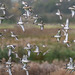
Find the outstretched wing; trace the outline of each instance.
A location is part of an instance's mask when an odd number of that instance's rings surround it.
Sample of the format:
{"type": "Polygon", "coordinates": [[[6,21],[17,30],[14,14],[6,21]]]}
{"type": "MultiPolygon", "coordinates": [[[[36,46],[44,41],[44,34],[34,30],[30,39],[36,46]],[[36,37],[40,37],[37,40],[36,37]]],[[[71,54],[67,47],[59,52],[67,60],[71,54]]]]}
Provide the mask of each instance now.
{"type": "Polygon", "coordinates": [[[25,31],[25,29],[23,25],[20,25],[23,31],[25,31]]]}
{"type": "Polygon", "coordinates": [[[75,11],[73,10],[71,10],[72,14],[72,17],[74,17],[75,11]]]}
{"type": "Polygon", "coordinates": [[[68,20],[67,18],[65,27],[69,27],[69,18],[68,20]]]}

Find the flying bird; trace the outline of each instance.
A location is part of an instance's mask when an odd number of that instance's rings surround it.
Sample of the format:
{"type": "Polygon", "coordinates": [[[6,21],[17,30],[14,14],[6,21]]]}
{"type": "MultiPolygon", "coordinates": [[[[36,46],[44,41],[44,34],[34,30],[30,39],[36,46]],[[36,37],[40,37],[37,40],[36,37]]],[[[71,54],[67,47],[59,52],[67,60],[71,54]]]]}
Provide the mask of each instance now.
{"type": "Polygon", "coordinates": [[[68,39],[68,33],[66,33],[65,40],[62,42],[65,42],[63,43],[67,45],[67,47],[71,47],[70,46],[68,39]]]}
{"type": "Polygon", "coordinates": [[[38,19],[38,15],[37,14],[33,17],[34,21],[33,24],[36,24],[38,19]]]}
{"type": "Polygon", "coordinates": [[[58,15],[61,21],[62,19],[62,15],[59,9],[58,9],[56,13],[56,15],[58,15]]]}
{"type": "Polygon", "coordinates": [[[72,14],[72,17],[74,17],[75,13],[75,6],[70,7],[67,9],[70,9],[72,14]]]}
{"type": "Polygon", "coordinates": [[[24,24],[22,21],[22,18],[20,16],[19,22],[17,24],[21,27],[23,31],[25,31],[24,24]]]}
{"type": "Polygon", "coordinates": [[[11,37],[16,38],[14,39],[18,40],[18,36],[14,34],[15,33],[11,31],[11,37]]]}
{"type": "Polygon", "coordinates": [[[36,48],[33,52],[37,54],[38,56],[40,52],[39,49],[39,48],[36,44],[36,48]]]}
{"type": "Polygon", "coordinates": [[[65,72],[70,71],[70,73],[74,72],[75,70],[75,66],[72,58],[70,56],[70,60],[69,63],[64,66],[66,66],[65,70],[66,69],[68,70],[65,72]]]}
{"type": "Polygon", "coordinates": [[[61,24],[61,25],[66,32],[69,30],[69,19],[66,19],[66,24],[64,25],[65,24],[61,24]]]}
{"type": "Polygon", "coordinates": [[[44,28],[44,25],[46,25],[42,22],[44,21],[42,21],[36,25],[40,26],[40,27],[41,32],[44,28]]]}
{"type": "Polygon", "coordinates": [[[52,36],[56,38],[59,43],[61,36],[61,30],[59,29],[56,35],[52,36]]]}

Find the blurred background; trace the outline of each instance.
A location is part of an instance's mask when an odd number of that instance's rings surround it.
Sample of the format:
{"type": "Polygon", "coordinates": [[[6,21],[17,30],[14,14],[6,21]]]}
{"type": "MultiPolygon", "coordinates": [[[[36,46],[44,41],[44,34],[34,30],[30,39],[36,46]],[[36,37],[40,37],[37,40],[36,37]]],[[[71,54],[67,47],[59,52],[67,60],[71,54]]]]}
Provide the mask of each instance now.
{"type": "MultiPolygon", "coordinates": [[[[32,6],[33,10],[34,15],[35,14],[39,14],[39,16],[41,16],[44,22],[47,23],[56,23],[60,22],[59,17],[57,17],[55,13],[56,13],[57,9],[61,9],[60,10],[64,18],[62,22],[65,22],[65,19],[68,18],[70,19],[70,23],[75,23],[75,17],[73,18],[71,18],[71,11],[67,8],[75,4],[75,0],[73,0],[69,2],[66,0],[63,1],[61,6],[56,6],[56,3],[60,1],[58,0],[0,0],[0,2],[5,4],[10,14],[14,14],[15,16],[14,17],[10,19],[11,20],[7,22],[11,22],[14,23],[18,20],[16,19],[21,15],[23,15],[21,14],[25,11],[21,8],[22,6],[22,1],[24,1],[28,2],[28,4],[32,6]]],[[[4,22],[6,22],[5,20],[4,22]]]]}

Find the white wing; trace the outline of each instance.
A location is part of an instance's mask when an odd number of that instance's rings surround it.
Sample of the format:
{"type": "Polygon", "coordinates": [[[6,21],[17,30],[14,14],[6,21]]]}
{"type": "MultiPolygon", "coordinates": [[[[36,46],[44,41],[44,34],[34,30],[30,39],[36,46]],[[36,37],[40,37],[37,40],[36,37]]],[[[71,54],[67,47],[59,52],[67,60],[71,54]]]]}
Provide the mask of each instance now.
{"type": "Polygon", "coordinates": [[[37,45],[35,51],[39,52],[37,51],[39,51],[39,47],[37,45]]]}
{"type": "Polygon", "coordinates": [[[15,56],[16,54],[16,58],[19,58],[18,54],[16,52],[15,56]]]}
{"type": "Polygon", "coordinates": [[[9,71],[9,75],[13,75],[12,74],[10,67],[8,73],[9,71]]]}
{"type": "Polygon", "coordinates": [[[22,1],[22,4],[25,5],[25,3],[26,2],[22,1]]]}
{"type": "Polygon", "coordinates": [[[69,27],[69,18],[68,20],[67,18],[65,27],[69,27]]]}
{"type": "Polygon", "coordinates": [[[30,15],[30,14],[29,10],[26,10],[28,18],[30,15]]]}
{"type": "Polygon", "coordinates": [[[72,17],[74,17],[75,11],[73,10],[71,10],[72,14],[72,17]]]}
{"type": "Polygon", "coordinates": [[[6,13],[4,9],[3,12],[4,16],[6,13]]]}
{"type": "Polygon", "coordinates": [[[19,37],[15,36],[15,39],[18,40],[18,38],[19,37]]]}
{"type": "Polygon", "coordinates": [[[70,56],[70,61],[72,64],[73,60],[70,56]]]}
{"type": "Polygon", "coordinates": [[[58,9],[56,13],[56,15],[60,15],[60,10],[58,9]]]}
{"type": "Polygon", "coordinates": [[[62,16],[60,14],[59,18],[60,16],[60,20],[62,20],[62,16]]]}
{"type": "Polygon", "coordinates": [[[42,24],[40,23],[38,23],[38,26],[42,26],[42,24]]]}
{"type": "Polygon", "coordinates": [[[8,56],[10,56],[12,52],[11,49],[9,49],[8,54],[8,56]]]}
{"type": "Polygon", "coordinates": [[[29,75],[29,73],[27,69],[26,71],[26,75],[29,75]]]}
{"type": "Polygon", "coordinates": [[[30,57],[31,52],[32,51],[28,50],[28,56],[30,57]]]}
{"type": "Polygon", "coordinates": [[[22,25],[23,23],[21,16],[17,24],[22,25]]]}
{"type": "Polygon", "coordinates": [[[63,0],[60,0],[60,2],[63,2],[63,0]]]}
{"type": "Polygon", "coordinates": [[[22,18],[20,16],[19,22],[22,22],[22,18]]]}
{"type": "Polygon", "coordinates": [[[30,43],[27,43],[27,45],[30,49],[31,46],[30,43]]]}
{"type": "Polygon", "coordinates": [[[23,25],[20,25],[23,31],[25,31],[25,29],[23,25]]]}
{"type": "Polygon", "coordinates": [[[59,41],[59,38],[57,38],[57,41],[59,41]]]}
{"type": "Polygon", "coordinates": [[[66,36],[66,31],[65,30],[61,30],[64,32],[64,36],[66,36]]]}
{"type": "Polygon", "coordinates": [[[68,41],[68,33],[66,33],[65,41],[68,41]]]}

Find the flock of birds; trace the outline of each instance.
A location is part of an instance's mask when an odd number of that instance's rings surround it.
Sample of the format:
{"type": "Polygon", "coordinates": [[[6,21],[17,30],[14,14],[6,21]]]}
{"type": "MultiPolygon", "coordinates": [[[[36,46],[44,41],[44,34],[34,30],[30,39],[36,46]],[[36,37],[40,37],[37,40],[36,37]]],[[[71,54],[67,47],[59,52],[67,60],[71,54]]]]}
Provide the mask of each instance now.
{"type": "MultiPolygon", "coordinates": [[[[61,30],[59,29],[56,35],[54,36],[57,40],[59,42],[61,37],[64,36],[65,36],[65,40],[64,38],[63,43],[67,45],[67,47],[71,47],[70,46],[68,38],[68,32],[70,28],[69,27],[69,19],[66,19],[66,24],[61,24],[62,29],[62,33],[63,31],[64,35],[61,34],[61,30]]],[[[70,73],[74,72],[75,70],[75,63],[74,63],[72,58],[70,56],[70,60],[69,63],[65,65],[66,67],[67,68],[64,68],[68,70],[65,72],[70,71],[70,73]]],[[[75,5],[73,5],[74,6],[67,8],[70,10],[71,10],[72,19],[74,17],[75,13],[75,5]]],[[[62,20],[63,18],[61,11],[58,9],[56,13],[57,16],[59,16],[59,19],[62,20]]],[[[60,2],[55,4],[58,6],[60,6],[64,0],[60,0],[60,2]]],[[[67,0],[68,2],[72,0],[67,0]]],[[[73,42],[75,42],[74,39],[73,42]]]]}
{"type": "MultiPolygon", "coordinates": [[[[68,39],[69,33],[68,35],[69,28],[70,30],[69,25],[69,17],[68,19],[67,17],[66,22],[65,24],[61,24],[62,30],[60,29],[58,29],[58,31],[56,35],[54,36],[57,40],[59,42],[61,38],[61,37],[65,36],[65,40],[64,38],[63,43],[67,45],[67,47],[70,47],[70,43],[68,39]],[[63,32],[63,36],[61,33],[61,30],[63,32]]],[[[75,6],[73,5],[72,7],[68,7],[69,10],[71,10],[72,15],[72,19],[74,17],[75,13],[75,6]]],[[[60,10],[58,9],[56,13],[57,16],[59,16],[59,18],[62,22],[63,16],[60,10]]],[[[60,0],[60,2],[55,4],[58,6],[60,6],[64,0],[60,0]]],[[[66,0],[69,2],[71,0],[66,0]]],[[[73,41],[74,43],[74,40],[73,41]]]]}
{"type": "MultiPolygon", "coordinates": [[[[8,45],[7,44],[8,52],[8,56],[9,58],[7,62],[6,61],[6,65],[7,71],[5,71],[9,73],[9,75],[12,75],[12,59],[11,55],[14,54],[15,54],[16,58],[18,58],[22,64],[23,64],[22,69],[26,71],[26,75],[29,75],[28,68],[29,70],[28,66],[29,68],[28,63],[31,61],[27,59],[29,58],[31,54],[31,49],[35,49],[36,50],[32,51],[33,52],[38,56],[41,52],[40,50],[39,52],[39,47],[36,45],[31,45],[29,42],[25,48],[24,46],[24,50],[27,50],[27,55],[23,55],[23,58],[21,58],[19,57],[17,52],[15,51],[14,51],[16,47],[16,45],[10,45],[12,44],[8,45]]],[[[24,1],[22,1],[23,7],[23,8],[25,11],[25,13],[21,16],[20,17],[19,22],[18,20],[17,25],[21,27],[22,31],[25,32],[24,23],[22,20],[22,16],[24,16],[25,19],[31,19],[31,16],[34,21],[33,20],[33,24],[39,25],[37,26],[40,26],[40,29],[43,30],[44,28],[44,24],[42,20],[41,20],[39,24],[38,21],[39,18],[37,14],[34,16],[32,16],[32,11],[32,7],[28,5],[28,3],[24,1]]],[[[4,4],[0,3],[1,6],[0,9],[3,13],[2,17],[1,15],[0,18],[0,24],[3,22],[1,21],[5,19],[9,19],[14,16],[12,15],[8,17],[6,15],[6,8],[4,4]]],[[[17,41],[19,40],[17,35],[12,31],[10,31],[10,34],[11,38],[15,38],[16,42],[17,41]]],[[[49,50],[43,53],[44,56],[47,52],[48,53],[49,50]]],[[[0,32],[0,37],[3,36],[2,32],[1,34],[0,32]]],[[[5,29],[4,31],[6,32],[8,30],[5,29]]],[[[45,45],[41,46],[44,47],[45,47],[45,45]]]]}
{"type": "MultiPolygon", "coordinates": [[[[12,75],[12,64],[11,59],[12,61],[11,55],[12,53],[15,54],[16,58],[19,58],[21,63],[23,64],[22,69],[26,71],[26,75],[29,75],[28,68],[29,70],[28,66],[29,68],[28,63],[31,61],[27,59],[29,58],[27,57],[30,57],[31,53],[31,49],[32,49],[36,48],[35,49],[33,52],[38,56],[41,52],[40,50],[39,52],[39,47],[36,45],[34,45],[34,46],[29,43],[28,43],[26,47],[23,48],[26,50],[27,50],[27,55],[23,55],[23,58],[20,58],[17,53],[15,50],[14,52],[14,50],[16,46],[17,45],[7,45],[8,51],[8,56],[9,58],[7,62],[6,61],[6,65],[7,71],[5,71],[9,73],[9,75],[12,75]]],[[[33,11],[31,6],[29,6],[27,2],[23,1],[22,2],[23,8],[25,12],[25,14],[24,12],[22,16],[20,16],[19,22],[18,20],[17,25],[19,25],[23,31],[24,33],[25,31],[24,22],[22,21],[22,17],[23,15],[25,19],[30,19],[28,18],[32,19],[30,18],[34,19],[33,24],[40,26],[40,29],[43,30],[44,29],[44,25],[45,25],[43,21],[42,20],[39,22],[38,23],[39,16],[36,14],[37,15],[33,16],[33,11]]],[[[57,34],[52,37],[55,37],[56,38],[58,42],[59,42],[62,36],[66,36],[65,37],[65,38],[63,42],[69,47],[70,47],[69,40],[68,42],[68,37],[69,23],[69,19],[66,19],[66,24],[61,24],[62,29],[62,33],[63,31],[64,35],[61,34],[61,29],[58,29],[58,30],[57,34]]],[[[0,3],[0,9],[3,13],[2,17],[1,15],[0,18],[0,25],[2,22],[2,20],[6,19],[10,19],[10,18],[14,16],[12,15],[11,15],[7,17],[6,14],[6,8],[4,4],[0,3]]],[[[72,59],[71,57],[70,60],[69,64],[66,64],[66,68],[67,70],[71,70],[71,72],[75,71],[75,67],[72,59]]],[[[70,7],[67,9],[71,10],[72,14],[72,19],[74,17],[75,13],[75,6],[71,6],[73,7],[70,7]]],[[[63,18],[63,17],[59,9],[58,9],[56,13],[57,16],[59,16],[59,19],[62,20],[63,18]]],[[[14,39],[19,40],[17,35],[13,34],[15,33],[11,31],[10,33],[12,38],[16,38],[14,39]]],[[[60,0],[60,2],[55,4],[58,6],[61,5],[64,0],[60,0]]],[[[48,49],[47,51],[43,53],[43,55],[47,54],[49,51],[48,49]]],[[[3,36],[1,33],[0,36],[3,36]]],[[[46,47],[44,44],[43,47],[46,47]]],[[[5,32],[7,31],[5,30],[4,30],[5,32]]],[[[66,0],[69,1],[71,0],[66,0]]]]}

